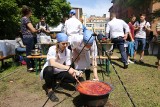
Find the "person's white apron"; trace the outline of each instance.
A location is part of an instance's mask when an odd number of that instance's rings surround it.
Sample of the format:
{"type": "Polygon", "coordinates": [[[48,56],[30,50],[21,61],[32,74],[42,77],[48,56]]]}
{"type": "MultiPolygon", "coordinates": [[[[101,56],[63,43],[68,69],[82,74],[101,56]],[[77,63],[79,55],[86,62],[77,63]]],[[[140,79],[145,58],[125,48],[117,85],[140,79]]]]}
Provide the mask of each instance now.
{"type": "MultiPolygon", "coordinates": [[[[90,67],[90,51],[83,50],[80,55],[79,57],[80,59],[79,60],[75,62],[75,69],[89,69],[90,67]]],[[[80,46],[76,49],[79,54],[81,50],[82,50],[83,46],[80,46]]]]}

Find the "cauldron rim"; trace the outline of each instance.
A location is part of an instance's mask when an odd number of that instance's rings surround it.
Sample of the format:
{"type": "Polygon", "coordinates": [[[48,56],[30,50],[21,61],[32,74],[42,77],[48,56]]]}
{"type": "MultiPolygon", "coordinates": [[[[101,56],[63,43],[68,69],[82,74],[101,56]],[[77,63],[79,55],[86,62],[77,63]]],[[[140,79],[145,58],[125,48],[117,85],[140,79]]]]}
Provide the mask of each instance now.
{"type": "MultiPolygon", "coordinates": [[[[95,95],[87,94],[80,92],[77,88],[80,84],[77,85],[76,88],[76,89],[80,94],[90,96],[96,96],[94,97],[99,96],[105,96],[109,94],[113,91],[113,87],[110,83],[102,81],[97,81],[100,82],[107,84],[109,87],[110,85],[111,90],[109,91],[105,94],[95,95]]],[[[82,83],[87,81],[94,82],[98,82],[96,81],[91,80],[87,80],[80,83],[82,83]]]]}

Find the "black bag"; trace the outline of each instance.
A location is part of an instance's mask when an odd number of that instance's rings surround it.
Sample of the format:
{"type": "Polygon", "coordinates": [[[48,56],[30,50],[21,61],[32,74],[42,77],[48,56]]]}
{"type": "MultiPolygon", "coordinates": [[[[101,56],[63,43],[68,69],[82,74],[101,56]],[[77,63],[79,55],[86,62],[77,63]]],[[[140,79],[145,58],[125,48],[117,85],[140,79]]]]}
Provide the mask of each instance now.
{"type": "Polygon", "coordinates": [[[148,37],[147,35],[148,42],[151,42],[154,36],[153,33],[153,31],[149,31],[151,32],[148,32],[148,37]]]}

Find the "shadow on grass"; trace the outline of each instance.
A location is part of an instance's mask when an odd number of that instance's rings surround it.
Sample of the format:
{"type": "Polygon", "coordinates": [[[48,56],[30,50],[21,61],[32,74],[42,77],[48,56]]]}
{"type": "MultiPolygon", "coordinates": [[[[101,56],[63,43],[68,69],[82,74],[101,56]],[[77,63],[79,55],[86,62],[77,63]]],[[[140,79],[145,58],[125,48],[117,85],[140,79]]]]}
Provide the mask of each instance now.
{"type": "MultiPolygon", "coordinates": [[[[68,93],[64,92],[63,93],[63,89],[71,91],[75,91],[75,87],[73,85],[66,83],[64,83],[62,84],[56,88],[55,92],[57,93],[64,94],[69,97],[72,97],[72,95],[68,93]]],[[[42,86],[43,90],[45,90],[47,96],[47,89],[46,84],[42,84],[44,85],[42,86]]],[[[57,85],[58,85],[58,84],[57,83],[57,85]]]]}
{"type": "Polygon", "coordinates": [[[71,91],[75,91],[75,87],[73,85],[75,84],[71,83],[73,84],[69,83],[61,83],[60,86],[61,87],[64,89],[71,91]]]}
{"type": "MultiPolygon", "coordinates": [[[[114,62],[112,61],[111,63],[121,68],[123,68],[125,67],[121,65],[116,62],[114,62]]],[[[122,63],[123,64],[120,60],[116,60],[122,63]]]]}
{"type": "MultiPolygon", "coordinates": [[[[136,61],[135,64],[144,66],[149,67],[157,68],[157,66],[156,65],[152,65],[144,62],[144,63],[136,61]]],[[[124,67],[116,62],[114,62],[112,61],[113,64],[120,67],[121,68],[122,68],[124,67]]],[[[117,60],[117,61],[122,63],[123,64],[121,61],[122,60],[117,60]]]]}
{"type": "Polygon", "coordinates": [[[0,66],[0,73],[1,73],[6,70],[12,67],[13,66],[13,62],[5,62],[4,64],[0,66]]]}
{"type": "Polygon", "coordinates": [[[156,68],[158,67],[156,65],[152,65],[144,62],[143,63],[141,62],[136,62],[135,64],[144,66],[156,68]]]}

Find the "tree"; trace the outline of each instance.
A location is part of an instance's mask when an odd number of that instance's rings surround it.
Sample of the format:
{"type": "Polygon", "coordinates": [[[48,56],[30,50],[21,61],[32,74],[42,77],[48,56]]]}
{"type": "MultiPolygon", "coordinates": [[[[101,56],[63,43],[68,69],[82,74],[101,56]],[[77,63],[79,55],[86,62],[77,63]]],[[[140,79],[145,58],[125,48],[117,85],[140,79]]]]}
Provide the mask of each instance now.
{"type": "Polygon", "coordinates": [[[20,15],[19,13],[19,9],[16,3],[15,4],[15,0],[0,0],[0,34],[1,32],[0,37],[0,39],[10,39],[11,36],[17,30],[19,23],[18,24],[20,15]],[[10,36],[6,36],[9,35],[10,35],[10,36]]]}
{"type": "MultiPolygon", "coordinates": [[[[70,5],[70,3],[65,0],[16,0],[19,7],[23,5],[24,4],[32,8],[34,14],[34,18],[35,17],[39,19],[42,15],[46,17],[47,24],[48,22],[51,25],[55,25],[59,23],[64,16],[68,16],[68,14],[71,8],[70,5]]],[[[38,20],[34,20],[33,23],[37,21],[38,20]]]]}
{"type": "Polygon", "coordinates": [[[160,0],[127,0],[127,6],[131,6],[134,10],[138,10],[142,12],[150,14],[150,15],[152,19],[160,16],[159,13],[160,15],[160,9],[156,10],[153,12],[149,12],[149,9],[147,8],[152,8],[152,4],[159,2],[160,2],[160,0]]]}
{"type": "Polygon", "coordinates": [[[42,15],[46,17],[46,20],[51,26],[56,25],[60,22],[63,17],[68,16],[68,14],[71,8],[70,3],[65,0],[0,0],[0,33],[1,31],[0,39],[14,39],[16,34],[20,29],[21,10],[21,9],[24,4],[28,6],[32,9],[33,13],[31,19],[33,23],[34,24],[35,24],[39,21],[38,20],[42,15]]]}

